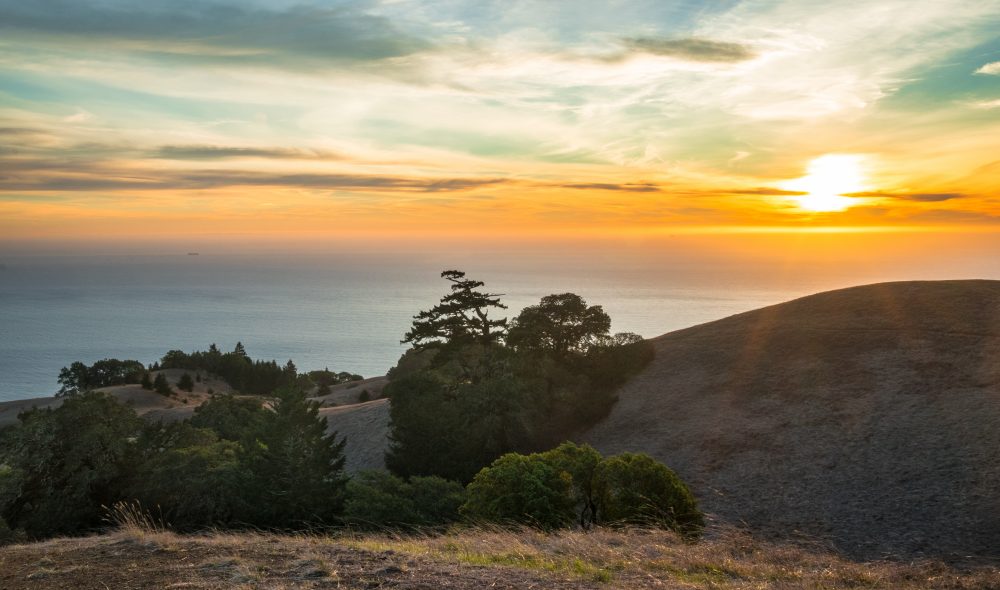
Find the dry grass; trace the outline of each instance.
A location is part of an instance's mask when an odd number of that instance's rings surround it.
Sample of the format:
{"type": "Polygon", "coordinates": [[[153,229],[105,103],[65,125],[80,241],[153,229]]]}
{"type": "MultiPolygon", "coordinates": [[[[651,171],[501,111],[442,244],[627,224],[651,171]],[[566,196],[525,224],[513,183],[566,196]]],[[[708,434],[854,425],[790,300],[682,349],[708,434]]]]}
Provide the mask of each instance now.
{"type": "Polygon", "coordinates": [[[735,530],[715,531],[709,539],[692,544],[669,532],[652,530],[617,530],[571,531],[548,534],[532,530],[470,529],[439,536],[417,537],[413,536],[367,535],[350,538],[343,541],[360,549],[406,553],[459,563],[550,571],[625,588],[668,587],[718,589],[765,589],[820,588],[832,589],[878,588],[893,589],[942,588],[969,589],[1000,588],[1000,570],[988,566],[960,569],[938,562],[862,562],[850,561],[819,545],[783,544],[756,540],[747,534],[735,530]]]}
{"type": "Polygon", "coordinates": [[[447,588],[555,588],[830,589],[1000,589],[1000,570],[992,566],[958,568],[939,562],[859,562],[848,560],[823,547],[762,541],[735,530],[713,530],[709,538],[693,545],[668,532],[651,529],[570,531],[548,534],[528,529],[457,529],[442,535],[404,535],[345,533],[333,536],[226,533],[187,536],[171,533],[133,506],[119,506],[116,513],[123,524],[117,532],[105,536],[59,540],[0,548],[0,588],[107,587],[238,588],[370,588],[374,587],[447,588]]]}

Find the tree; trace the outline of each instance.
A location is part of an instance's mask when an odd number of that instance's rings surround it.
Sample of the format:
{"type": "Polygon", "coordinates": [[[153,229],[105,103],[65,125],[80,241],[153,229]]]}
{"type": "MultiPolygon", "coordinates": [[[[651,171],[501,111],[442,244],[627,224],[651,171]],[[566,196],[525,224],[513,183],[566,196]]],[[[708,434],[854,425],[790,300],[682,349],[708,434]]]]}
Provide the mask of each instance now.
{"type": "Polygon", "coordinates": [[[62,368],[58,377],[61,387],[57,396],[70,395],[93,389],[131,383],[138,383],[145,369],[140,362],[133,360],[103,359],[90,366],[78,361],[71,364],[71,366],[62,368]]]}
{"type": "Polygon", "coordinates": [[[343,504],[346,479],[343,473],[345,459],[343,455],[344,439],[338,442],[336,432],[327,433],[327,422],[319,413],[319,404],[308,401],[304,392],[291,388],[277,389],[272,412],[268,412],[254,444],[244,449],[246,463],[252,474],[255,512],[253,522],[266,526],[280,528],[293,528],[304,523],[319,524],[332,523],[340,513],[343,504]]]}
{"type": "Polygon", "coordinates": [[[34,537],[81,532],[99,525],[103,514],[101,507],[111,505],[119,499],[123,483],[134,462],[134,445],[130,442],[140,432],[141,422],[133,410],[102,392],[85,392],[70,397],[57,408],[34,409],[19,415],[19,424],[7,430],[0,448],[0,465],[8,465],[9,472],[0,486],[0,516],[15,528],[21,528],[34,537]]]}
{"type": "Polygon", "coordinates": [[[412,327],[405,335],[401,342],[411,344],[416,348],[424,348],[430,346],[476,342],[489,345],[499,342],[503,337],[507,322],[506,318],[496,320],[489,317],[490,309],[507,309],[499,300],[500,294],[486,293],[477,290],[484,286],[483,282],[465,278],[465,272],[454,270],[447,270],[441,273],[441,277],[452,283],[451,292],[443,297],[440,302],[430,310],[420,312],[414,319],[412,327]]]}
{"type": "Polygon", "coordinates": [[[704,519],[691,492],[675,473],[664,465],[642,453],[624,453],[604,460],[595,468],[593,486],[601,515],[601,522],[609,524],[631,524],[654,525],[675,530],[687,536],[697,537],[704,526],[704,519]]]}
{"type": "Polygon", "coordinates": [[[583,298],[573,293],[546,295],[538,305],[525,307],[512,323],[507,336],[507,343],[516,349],[548,352],[562,359],[570,353],[584,354],[609,334],[611,319],[600,305],[588,306],[583,298]]]}
{"type": "Polygon", "coordinates": [[[212,398],[196,408],[190,422],[193,427],[210,429],[222,439],[242,443],[247,446],[254,445],[268,418],[269,411],[263,407],[263,402],[260,398],[238,397],[229,394],[212,398]]]}
{"type": "Polygon", "coordinates": [[[153,383],[150,377],[149,372],[144,372],[140,382],[141,387],[146,390],[153,390],[153,383]]]}
{"type": "Polygon", "coordinates": [[[153,382],[154,390],[158,393],[165,396],[169,396],[174,394],[163,372],[158,372],[153,382]]]}
{"type": "Polygon", "coordinates": [[[189,373],[184,373],[178,381],[177,387],[183,391],[192,392],[194,387],[194,382],[191,377],[189,373]]]}

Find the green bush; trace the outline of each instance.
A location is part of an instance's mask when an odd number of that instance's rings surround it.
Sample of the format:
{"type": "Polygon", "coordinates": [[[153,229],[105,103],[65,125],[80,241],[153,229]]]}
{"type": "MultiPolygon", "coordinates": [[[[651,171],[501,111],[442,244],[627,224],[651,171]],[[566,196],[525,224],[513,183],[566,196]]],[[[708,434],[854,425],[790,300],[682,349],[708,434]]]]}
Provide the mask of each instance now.
{"type": "Polygon", "coordinates": [[[595,523],[597,518],[597,505],[593,487],[594,473],[603,459],[600,453],[588,445],[577,445],[571,442],[565,442],[556,448],[539,455],[544,461],[560,472],[568,474],[572,480],[571,496],[578,517],[580,526],[586,528],[595,523]]]}
{"type": "Polygon", "coordinates": [[[524,455],[509,453],[496,460],[493,464],[479,472],[467,488],[468,499],[461,509],[463,514],[471,519],[507,524],[525,524],[545,529],[553,529],[569,526],[575,519],[572,478],[569,473],[557,469],[540,454],[524,455]]]}
{"type": "Polygon", "coordinates": [[[465,492],[461,484],[438,477],[414,477],[407,481],[385,472],[367,471],[358,474],[348,482],[344,518],[350,524],[364,528],[412,528],[444,525],[460,519],[459,509],[465,500],[465,492]]]}
{"type": "Polygon", "coordinates": [[[174,393],[169,384],[164,373],[158,373],[153,382],[153,386],[156,392],[165,396],[170,396],[174,393]]]}
{"type": "Polygon", "coordinates": [[[168,425],[154,424],[145,429],[138,442],[143,456],[125,496],[145,506],[157,508],[158,516],[172,527],[182,530],[228,525],[244,521],[248,511],[244,490],[249,482],[248,474],[239,461],[239,446],[236,442],[221,440],[212,430],[196,428],[185,422],[168,425]]]}
{"type": "Polygon", "coordinates": [[[182,391],[192,392],[194,387],[194,382],[190,374],[184,373],[180,378],[177,385],[179,389],[184,390],[182,391]]]}
{"type": "Polygon", "coordinates": [[[141,430],[141,422],[132,409],[104,393],[88,392],[67,397],[62,405],[54,409],[34,409],[19,415],[19,424],[5,430],[0,452],[0,463],[8,465],[7,473],[0,478],[0,515],[9,525],[23,530],[31,537],[78,533],[102,523],[102,506],[109,506],[119,499],[122,484],[134,462],[134,438],[141,430]]]}
{"type": "Polygon", "coordinates": [[[576,521],[582,528],[595,524],[631,524],[650,525],[671,529],[696,538],[705,524],[693,496],[685,485],[671,470],[646,455],[630,453],[604,458],[591,447],[567,442],[547,452],[529,455],[507,454],[479,473],[468,487],[468,499],[461,512],[470,518],[493,522],[527,524],[547,529],[569,526],[576,521]]]}
{"type": "Polygon", "coordinates": [[[624,453],[603,460],[595,469],[593,485],[600,521],[607,524],[630,524],[653,525],[671,529],[688,536],[698,536],[704,525],[703,517],[691,492],[672,470],[644,454],[624,453]]]}

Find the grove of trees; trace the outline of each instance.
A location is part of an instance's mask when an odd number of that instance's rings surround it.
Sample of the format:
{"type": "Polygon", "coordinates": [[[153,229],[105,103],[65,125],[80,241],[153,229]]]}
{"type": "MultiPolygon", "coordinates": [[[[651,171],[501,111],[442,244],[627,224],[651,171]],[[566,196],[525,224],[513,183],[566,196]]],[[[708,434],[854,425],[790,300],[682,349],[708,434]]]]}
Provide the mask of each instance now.
{"type": "Polygon", "coordinates": [[[610,319],[601,306],[587,304],[583,298],[571,292],[544,297],[538,305],[527,307],[510,322],[491,315],[505,308],[497,294],[481,292],[484,283],[467,279],[462,271],[448,270],[441,276],[451,283],[450,290],[434,308],[419,313],[402,341],[413,345],[393,371],[384,393],[391,398],[391,446],[386,458],[389,469],[403,477],[435,475],[468,483],[484,467],[505,453],[541,451],[552,447],[605,416],[615,400],[614,390],[652,359],[652,347],[635,334],[610,334],[610,319]]]}

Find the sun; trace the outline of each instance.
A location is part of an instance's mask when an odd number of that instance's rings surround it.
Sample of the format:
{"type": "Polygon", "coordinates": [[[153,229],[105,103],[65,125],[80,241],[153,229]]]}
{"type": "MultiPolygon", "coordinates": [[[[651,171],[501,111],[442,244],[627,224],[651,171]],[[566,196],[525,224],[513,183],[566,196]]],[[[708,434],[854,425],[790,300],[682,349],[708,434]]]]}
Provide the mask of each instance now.
{"type": "Polygon", "coordinates": [[[781,183],[780,187],[785,190],[802,192],[807,194],[795,198],[800,208],[814,212],[827,212],[842,211],[858,203],[856,199],[844,195],[863,191],[866,187],[863,169],[864,157],[857,155],[829,154],[817,158],[811,161],[807,170],[807,175],[801,178],[781,183]]]}

